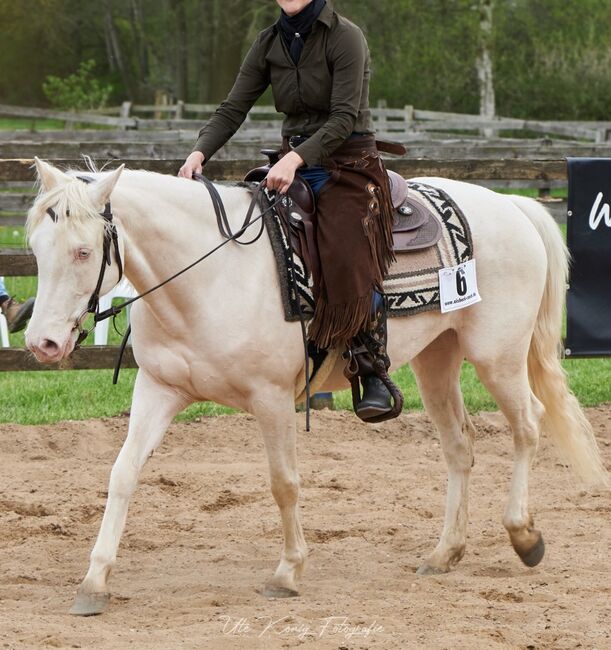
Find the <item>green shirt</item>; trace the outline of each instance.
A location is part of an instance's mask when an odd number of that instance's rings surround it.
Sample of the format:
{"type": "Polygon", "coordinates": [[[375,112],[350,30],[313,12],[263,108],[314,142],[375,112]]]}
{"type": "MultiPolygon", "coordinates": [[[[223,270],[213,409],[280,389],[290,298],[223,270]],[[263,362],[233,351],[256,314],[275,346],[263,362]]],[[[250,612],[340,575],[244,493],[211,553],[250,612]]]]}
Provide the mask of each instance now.
{"type": "Polygon", "coordinates": [[[244,121],[250,109],[271,83],[276,110],[286,115],[282,128],[282,136],[303,135],[312,136],[295,149],[308,166],[318,165],[342,144],[353,132],[374,133],[369,104],[370,55],[365,37],[358,27],[336,13],[328,3],[318,16],[306,41],[298,65],[294,64],[287,50],[277,25],[273,25],[261,32],[243,62],[234,85],[228,96],[201,130],[194,150],[203,152],[207,160],[230,139],[244,121]]]}

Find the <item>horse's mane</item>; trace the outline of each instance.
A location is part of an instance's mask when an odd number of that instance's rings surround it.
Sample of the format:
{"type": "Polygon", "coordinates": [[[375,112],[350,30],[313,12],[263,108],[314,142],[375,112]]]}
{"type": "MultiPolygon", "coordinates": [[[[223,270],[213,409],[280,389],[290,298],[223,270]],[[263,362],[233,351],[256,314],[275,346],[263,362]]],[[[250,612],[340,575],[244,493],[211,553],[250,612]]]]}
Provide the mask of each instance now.
{"type": "MultiPolygon", "coordinates": [[[[70,168],[62,171],[74,180],[59,184],[47,192],[37,180],[38,193],[34,202],[28,213],[26,224],[26,236],[28,240],[32,233],[47,216],[47,209],[52,208],[57,217],[57,223],[77,227],[86,227],[92,223],[102,221],[108,226],[100,214],[100,206],[95,206],[92,202],[87,187],[87,183],[78,178],[85,177],[90,178],[94,181],[104,174],[111,173],[98,168],[94,161],[90,157],[85,157],[86,170],[70,168]]],[[[152,176],[159,177],[167,181],[178,181],[177,177],[144,170],[135,170],[125,169],[122,175],[129,176],[133,178],[152,176]]],[[[226,187],[241,188],[250,187],[242,182],[223,182],[214,184],[226,187]]],[[[205,191],[204,185],[196,184],[201,187],[205,191]]]]}
{"type": "Polygon", "coordinates": [[[93,221],[99,221],[103,220],[90,198],[85,183],[77,179],[75,174],[73,181],[61,184],[48,191],[40,187],[36,198],[28,213],[25,228],[28,241],[33,232],[48,215],[47,210],[51,207],[57,216],[58,225],[70,223],[76,226],[89,224],[93,221]]]}

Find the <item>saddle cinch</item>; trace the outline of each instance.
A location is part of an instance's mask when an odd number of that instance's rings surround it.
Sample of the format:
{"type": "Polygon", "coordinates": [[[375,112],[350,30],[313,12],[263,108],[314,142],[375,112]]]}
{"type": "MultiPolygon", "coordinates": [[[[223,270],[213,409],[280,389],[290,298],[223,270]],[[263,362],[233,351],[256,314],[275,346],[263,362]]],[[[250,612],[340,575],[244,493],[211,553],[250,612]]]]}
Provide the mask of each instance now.
{"type": "MultiPolygon", "coordinates": [[[[423,204],[409,196],[407,181],[396,172],[387,170],[393,206],[395,210],[393,225],[393,248],[395,253],[407,253],[428,248],[436,244],[442,236],[441,225],[436,217],[423,204]]],[[[277,207],[285,232],[289,237],[293,250],[302,259],[312,275],[313,287],[318,287],[320,278],[320,264],[316,234],[316,204],[314,195],[309,185],[300,177],[296,176],[284,201],[277,207]]],[[[281,152],[273,149],[265,149],[260,152],[269,158],[269,164],[252,170],[244,178],[244,182],[261,182],[267,175],[270,169],[279,159],[281,152]]]]}

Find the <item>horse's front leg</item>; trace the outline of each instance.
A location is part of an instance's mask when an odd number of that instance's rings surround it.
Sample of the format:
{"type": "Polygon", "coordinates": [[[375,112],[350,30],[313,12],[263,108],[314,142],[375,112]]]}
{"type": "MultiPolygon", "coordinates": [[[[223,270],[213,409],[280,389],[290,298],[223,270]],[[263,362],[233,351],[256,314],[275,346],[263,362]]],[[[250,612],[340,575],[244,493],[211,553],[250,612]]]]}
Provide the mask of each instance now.
{"type": "Polygon", "coordinates": [[[99,534],[91,554],[89,569],[77,592],[71,613],[77,615],[92,615],[102,613],[110,600],[106,581],[116,560],[117,550],[124,527],[130,500],[136,486],[139,474],[146,461],[160,443],[167,428],[173,417],[188,404],[188,400],[169,387],[157,382],[148,374],[140,369],[135,383],[128,434],[111,472],[106,506],[99,534]]]}
{"type": "Polygon", "coordinates": [[[251,410],[257,418],[263,433],[270,471],[271,490],[280,510],[284,536],[284,545],[280,562],[273,577],[265,586],[262,593],[268,597],[292,597],[298,595],[296,580],[301,575],[307,554],[307,548],[298,513],[299,477],[297,469],[296,450],[296,421],[293,391],[281,391],[277,388],[261,392],[252,400],[251,410]]]}

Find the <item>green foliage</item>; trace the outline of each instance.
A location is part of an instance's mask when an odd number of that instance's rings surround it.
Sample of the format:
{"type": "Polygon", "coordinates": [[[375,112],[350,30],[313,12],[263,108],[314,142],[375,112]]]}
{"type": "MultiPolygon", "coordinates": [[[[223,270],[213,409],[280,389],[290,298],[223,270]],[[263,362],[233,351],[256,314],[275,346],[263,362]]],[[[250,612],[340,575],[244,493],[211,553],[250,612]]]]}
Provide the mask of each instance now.
{"type": "MultiPolygon", "coordinates": [[[[239,67],[240,61],[258,31],[275,21],[279,9],[273,0],[108,0],[101,3],[89,3],[78,0],[0,0],[0,24],[5,35],[0,52],[0,103],[43,104],[42,82],[48,75],[63,79],[83,61],[97,60],[100,89],[112,82],[114,104],[126,99],[150,104],[157,92],[192,102],[218,102],[224,98],[239,67]]],[[[497,111],[499,115],[539,119],[607,120],[611,97],[611,2],[607,0],[498,0],[494,1],[492,51],[497,111]]],[[[384,98],[390,106],[413,105],[418,108],[473,113],[479,108],[479,92],[475,65],[479,36],[478,0],[332,0],[338,11],[364,29],[372,54],[371,102],[384,98]]],[[[60,102],[76,104],[74,98],[60,102]]],[[[77,92],[77,105],[83,97],[77,92]]]]}
{"type": "Polygon", "coordinates": [[[608,120],[611,101],[611,3],[601,0],[581,0],[577,2],[562,0],[514,0],[498,3],[494,17],[495,25],[494,60],[498,114],[518,117],[540,119],[608,120]]]}
{"type": "Polygon", "coordinates": [[[477,14],[473,9],[473,0],[429,0],[424,3],[419,0],[376,0],[376,10],[372,11],[371,2],[357,0],[346,0],[334,3],[338,10],[362,28],[367,38],[372,56],[371,94],[373,99],[385,98],[390,106],[400,107],[409,104],[420,109],[474,113],[478,111],[479,93],[474,62],[477,50],[477,14]]]}
{"type": "Polygon", "coordinates": [[[43,85],[43,90],[52,105],[60,109],[78,110],[97,109],[105,106],[113,90],[110,84],[104,85],[97,79],[92,76],[96,63],[91,59],[80,63],[78,70],[64,78],[49,75],[43,85]]]}

